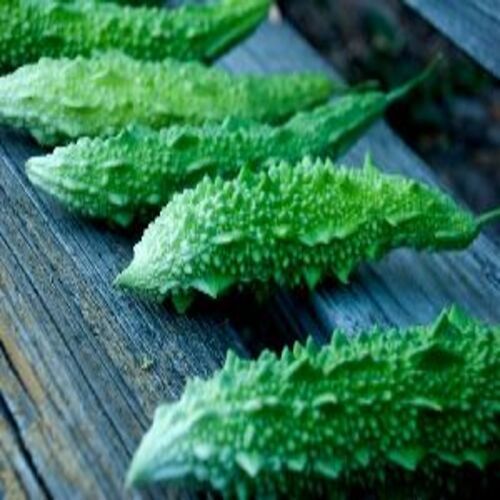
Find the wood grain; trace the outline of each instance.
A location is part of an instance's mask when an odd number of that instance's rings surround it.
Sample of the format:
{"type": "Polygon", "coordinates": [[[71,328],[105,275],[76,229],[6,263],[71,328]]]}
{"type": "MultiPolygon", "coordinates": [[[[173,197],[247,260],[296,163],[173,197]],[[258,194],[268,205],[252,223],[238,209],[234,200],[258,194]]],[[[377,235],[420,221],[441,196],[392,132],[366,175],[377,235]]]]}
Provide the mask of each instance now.
{"type": "Polygon", "coordinates": [[[446,34],[454,43],[462,48],[473,58],[498,78],[500,78],[500,57],[499,53],[500,41],[500,0],[405,0],[406,3],[417,11],[439,30],[446,34]]]}
{"type": "MultiPolygon", "coordinates": [[[[423,255],[399,250],[376,266],[364,266],[348,287],[329,282],[313,294],[279,292],[263,305],[246,296],[232,296],[217,304],[204,302],[184,316],[175,314],[170,306],[151,305],[114,290],[109,283],[129,261],[135,236],[119,234],[79,219],[63,210],[55,201],[32,188],[24,174],[24,160],[41,151],[24,135],[4,128],[0,131],[0,258],[1,425],[0,458],[2,466],[0,491],[15,490],[33,498],[124,498],[123,481],[129,459],[159,402],[178,397],[188,376],[208,376],[221,364],[228,347],[243,355],[254,355],[266,346],[276,349],[310,333],[323,342],[337,325],[352,331],[374,324],[403,325],[430,321],[445,306],[455,302],[484,320],[500,322],[500,270],[498,246],[483,236],[466,252],[438,255],[423,255]]],[[[288,25],[264,25],[252,39],[225,58],[220,64],[234,72],[266,72],[311,69],[331,71],[288,25]]],[[[357,164],[368,149],[384,168],[434,182],[430,172],[383,123],[378,123],[348,156],[348,161],[357,164]]],[[[167,489],[168,498],[185,497],[187,493],[167,489]]],[[[145,498],[161,496],[157,490],[134,494],[145,498]]]]}

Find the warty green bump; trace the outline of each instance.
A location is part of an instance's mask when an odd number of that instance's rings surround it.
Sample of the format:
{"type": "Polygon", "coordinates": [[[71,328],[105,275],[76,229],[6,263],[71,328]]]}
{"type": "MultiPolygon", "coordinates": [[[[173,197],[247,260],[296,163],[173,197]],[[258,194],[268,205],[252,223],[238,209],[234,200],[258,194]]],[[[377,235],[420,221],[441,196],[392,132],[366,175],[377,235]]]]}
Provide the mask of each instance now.
{"type": "Polygon", "coordinates": [[[208,121],[222,121],[229,116],[264,122],[282,122],[301,109],[308,109],[325,102],[335,90],[344,92],[325,75],[317,73],[303,73],[264,75],[233,75],[216,68],[210,68],[194,62],[186,63],[170,60],[159,62],[140,61],[116,52],[99,55],[90,59],[79,57],[75,59],[41,59],[37,64],[25,66],[0,79],[0,123],[26,128],[42,144],[53,145],[80,137],[110,136],[118,133],[129,125],[138,125],[158,129],[177,123],[201,124],[208,121]]]}
{"type": "Polygon", "coordinates": [[[171,57],[181,60],[197,60],[210,61],[226,51],[252,32],[266,16],[270,6],[270,0],[223,0],[207,5],[189,5],[170,10],[150,7],[126,7],[110,3],[91,1],[31,0],[1,0],[0,9],[0,72],[6,72],[26,64],[35,62],[42,57],[74,57],[78,55],[90,56],[94,51],[119,50],[140,59],[161,60],[171,57]]]}
{"type": "Polygon", "coordinates": [[[296,166],[284,162],[255,174],[246,169],[233,181],[205,178],[195,188],[176,195],[146,230],[140,242],[135,246],[132,263],[118,276],[116,283],[154,300],[170,297],[181,311],[188,306],[196,291],[215,298],[233,288],[253,288],[259,291],[269,283],[289,288],[306,284],[312,289],[328,275],[345,282],[360,263],[377,260],[392,249],[400,247],[433,250],[462,249],[469,245],[479,233],[482,223],[456,205],[448,196],[421,183],[400,176],[383,174],[375,168],[368,157],[364,170],[356,170],[333,166],[331,162],[305,160],[296,166]]]}
{"type": "Polygon", "coordinates": [[[262,169],[279,160],[297,161],[308,155],[336,157],[345,151],[383,112],[391,101],[392,93],[364,92],[349,94],[309,112],[299,113],[285,124],[277,127],[236,119],[229,119],[220,124],[206,124],[201,126],[181,125],[158,131],[142,127],[132,127],[111,138],[80,139],[77,143],[56,149],[52,154],[30,159],[27,163],[27,174],[32,182],[57,198],[75,212],[93,218],[104,219],[125,227],[135,221],[146,221],[156,214],[170,199],[174,193],[195,185],[204,175],[229,177],[235,177],[243,166],[249,164],[262,169]]]}
{"type": "Polygon", "coordinates": [[[136,452],[127,475],[127,484],[140,486],[158,482],[168,482],[211,487],[231,498],[307,498],[324,492],[326,498],[344,499],[369,495],[378,498],[474,498],[493,491],[500,478],[500,327],[483,325],[454,308],[441,315],[434,324],[400,330],[375,328],[351,339],[342,331],[335,332],[330,344],[320,348],[311,340],[304,346],[296,344],[292,350],[285,349],[280,357],[266,350],[256,361],[243,360],[230,353],[223,368],[207,381],[196,379],[188,383],[180,401],[159,406],[153,424],[136,452]]]}

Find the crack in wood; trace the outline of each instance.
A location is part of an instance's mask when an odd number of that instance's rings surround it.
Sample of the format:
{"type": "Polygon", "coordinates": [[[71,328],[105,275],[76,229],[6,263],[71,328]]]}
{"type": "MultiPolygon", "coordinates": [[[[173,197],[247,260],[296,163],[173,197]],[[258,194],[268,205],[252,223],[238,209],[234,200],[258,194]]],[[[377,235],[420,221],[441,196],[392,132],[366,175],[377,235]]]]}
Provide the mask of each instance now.
{"type": "MultiPolygon", "coordinates": [[[[0,413],[9,425],[12,430],[14,438],[29,469],[36,481],[45,498],[52,498],[49,488],[36,465],[29,448],[24,441],[23,434],[21,428],[17,422],[15,416],[11,411],[7,402],[2,392],[0,392],[0,413]]],[[[3,355],[10,370],[25,392],[29,393],[22,378],[18,373],[15,366],[9,356],[2,342],[0,342],[0,351],[3,355]]]]}

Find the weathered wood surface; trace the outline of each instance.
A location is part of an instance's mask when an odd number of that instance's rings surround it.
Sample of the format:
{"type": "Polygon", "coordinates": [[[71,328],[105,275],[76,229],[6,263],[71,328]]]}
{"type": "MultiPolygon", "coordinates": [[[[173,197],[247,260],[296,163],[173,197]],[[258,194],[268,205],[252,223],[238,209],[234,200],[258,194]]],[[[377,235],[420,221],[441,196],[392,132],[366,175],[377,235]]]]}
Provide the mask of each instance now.
{"type": "Polygon", "coordinates": [[[405,0],[405,2],[417,11],[437,28],[448,36],[456,44],[465,50],[473,59],[477,61],[498,78],[500,78],[500,0],[405,0]]]}
{"type": "MultiPolygon", "coordinates": [[[[221,364],[228,347],[244,355],[254,355],[265,346],[277,348],[309,333],[324,342],[336,325],[352,331],[375,323],[401,325],[430,321],[446,304],[457,303],[484,320],[500,322],[500,267],[498,247],[483,235],[468,252],[425,255],[400,250],[377,265],[363,267],[349,287],[327,282],[314,295],[279,293],[265,305],[257,305],[248,297],[231,297],[219,304],[204,303],[184,316],[176,315],[169,306],[150,305],[112,289],[111,280],[129,262],[134,237],[115,233],[79,219],[65,212],[56,202],[31,187],[22,170],[26,158],[40,151],[29,139],[9,129],[0,130],[0,376],[2,392],[0,403],[0,493],[22,494],[32,498],[120,498],[125,495],[122,484],[129,460],[159,401],[178,397],[187,376],[207,376],[221,364]]],[[[266,24],[253,38],[224,59],[222,64],[231,70],[264,72],[309,69],[329,70],[288,26],[266,24]]],[[[367,150],[390,171],[399,171],[434,182],[429,170],[380,122],[349,155],[350,162],[358,162],[367,150]]],[[[158,490],[135,494],[142,497],[159,496],[158,490]]],[[[169,498],[177,496],[179,492],[167,490],[169,498]]]]}

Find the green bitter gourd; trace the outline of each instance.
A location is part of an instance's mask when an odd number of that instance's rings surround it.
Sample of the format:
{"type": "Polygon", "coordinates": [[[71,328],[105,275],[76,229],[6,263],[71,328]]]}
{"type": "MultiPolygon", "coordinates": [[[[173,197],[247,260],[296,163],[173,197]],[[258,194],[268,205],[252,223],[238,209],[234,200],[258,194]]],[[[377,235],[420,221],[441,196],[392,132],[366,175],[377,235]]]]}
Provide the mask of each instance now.
{"type": "Polygon", "coordinates": [[[202,126],[183,125],[157,131],[142,127],[132,127],[111,138],[81,139],[75,144],[56,149],[53,154],[32,158],[27,162],[27,174],[32,182],[56,197],[70,208],[85,216],[106,219],[124,227],[136,219],[145,220],[157,214],[175,192],[192,186],[205,175],[234,177],[244,165],[266,166],[278,160],[297,161],[308,155],[316,156],[329,155],[335,157],[344,152],[383,112],[389,104],[410,90],[426,76],[427,72],[408,84],[388,94],[375,91],[350,94],[310,112],[298,114],[284,125],[279,127],[233,119],[227,120],[221,124],[209,124],[202,126]]]}
{"type": "Polygon", "coordinates": [[[146,230],[140,242],[135,246],[133,261],[117,278],[116,283],[154,300],[171,296],[177,308],[182,311],[191,303],[195,290],[214,298],[234,287],[254,287],[259,293],[266,283],[292,287],[305,283],[312,288],[326,276],[334,276],[344,283],[360,262],[376,260],[392,249],[402,246],[436,250],[465,248],[474,240],[484,223],[500,213],[493,212],[478,219],[460,208],[447,196],[418,182],[395,175],[381,174],[367,158],[364,170],[336,168],[329,162],[306,160],[296,166],[284,162],[256,174],[245,168],[236,179],[229,181],[205,178],[195,188],[176,195],[146,230]]]}
{"type": "Polygon", "coordinates": [[[353,498],[353,493],[375,493],[377,498],[468,498],[494,491],[492,482],[500,480],[500,327],[482,325],[456,308],[444,312],[434,324],[400,331],[376,328],[352,339],[340,331],[336,331],[330,344],[319,349],[311,339],[304,347],[298,344],[280,356],[265,351],[257,361],[242,360],[230,353],[223,368],[208,381],[194,380],[189,382],[179,402],[159,406],[153,424],[137,450],[128,473],[127,484],[141,485],[168,481],[210,486],[225,493],[227,497],[250,498],[302,498],[323,492],[327,498],[353,498]]]}
{"type": "Polygon", "coordinates": [[[0,9],[0,72],[9,71],[25,64],[35,62],[42,57],[74,57],[78,55],[91,55],[93,51],[120,50],[134,57],[145,59],[160,60],[171,57],[181,60],[198,60],[211,61],[237,43],[254,30],[265,17],[269,9],[270,0],[222,0],[210,5],[190,5],[171,10],[145,7],[124,7],[116,4],[91,1],[72,2],[57,0],[1,0],[0,9]]]}
{"type": "Polygon", "coordinates": [[[115,51],[87,59],[79,57],[75,59],[41,59],[37,64],[25,66],[11,74],[0,78],[0,122],[28,129],[40,143],[49,145],[84,136],[107,136],[116,134],[132,123],[157,129],[177,122],[201,124],[206,121],[221,121],[229,116],[273,123],[285,120],[299,110],[310,108],[326,101],[336,88],[343,92],[331,79],[319,73],[300,73],[265,76],[255,75],[234,75],[195,63],[184,63],[172,60],[157,62],[138,61],[115,51]]]}

